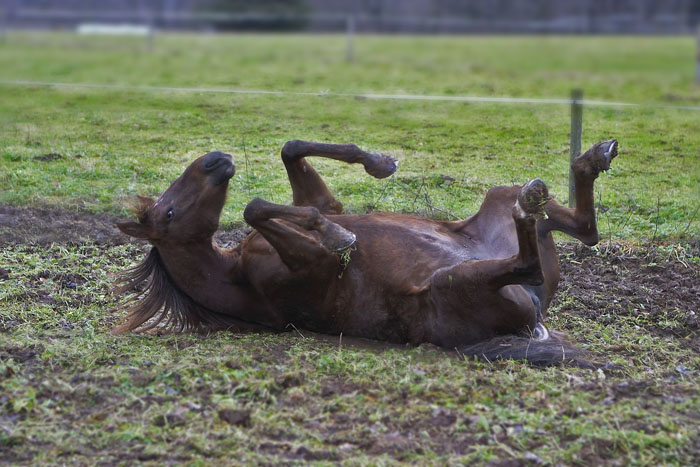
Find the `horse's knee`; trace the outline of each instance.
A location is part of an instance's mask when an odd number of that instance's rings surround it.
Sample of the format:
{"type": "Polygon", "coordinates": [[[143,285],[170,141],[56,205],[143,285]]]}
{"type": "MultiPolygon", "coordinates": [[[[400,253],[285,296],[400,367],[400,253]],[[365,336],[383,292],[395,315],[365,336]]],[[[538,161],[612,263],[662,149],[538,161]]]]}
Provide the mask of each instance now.
{"type": "Polygon", "coordinates": [[[281,157],[284,162],[293,162],[299,159],[302,155],[302,147],[306,141],[298,140],[290,140],[285,143],[282,148],[281,153],[281,157]]]}
{"type": "Polygon", "coordinates": [[[296,207],[282,206],[271,203],[260,198],[254,198],[246,207],[243,214],[244,219],[250,226],[255,226],[271,218],[279,218],[286,219],[304,228],[310,229],[318,226],[321,220],[321,215],[319,210],[314,207],[296,207]]]}
{"type": "Polygon", "coordinates": [[[592,231],[594,232],[586,233],[582,234],[580,237],[581,242],[590,247],[597,245],[599,242],[600,238],[599,234],[597,230],[592,231]]]}
{"type": "Polygon", "coordinates": [[[581,214],[575,216],[575,220],[577,228],[577,238],[583,243],[588,246],[593,246],[599,243],[600,238],[594,216],[593,218],[589,215],[579,215],[581,214]]]}

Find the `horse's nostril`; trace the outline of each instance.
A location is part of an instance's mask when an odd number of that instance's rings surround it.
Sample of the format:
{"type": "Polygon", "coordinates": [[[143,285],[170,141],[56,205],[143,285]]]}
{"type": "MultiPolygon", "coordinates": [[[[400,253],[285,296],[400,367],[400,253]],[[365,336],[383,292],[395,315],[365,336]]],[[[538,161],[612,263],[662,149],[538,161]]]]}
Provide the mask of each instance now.
{"type": "Polygon", "coordinates": [[[211,171],[217,168],[223,163],[227,162],[232,162],[232,157],[228,154],[220,152],[212,152],[204,156],[203,167],[205,171],[211,171]]]}

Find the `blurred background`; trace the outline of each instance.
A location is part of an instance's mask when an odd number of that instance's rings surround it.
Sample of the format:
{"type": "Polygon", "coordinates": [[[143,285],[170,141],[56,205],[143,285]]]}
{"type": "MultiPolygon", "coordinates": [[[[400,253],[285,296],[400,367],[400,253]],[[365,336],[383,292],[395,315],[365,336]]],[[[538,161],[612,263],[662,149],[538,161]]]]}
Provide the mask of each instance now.
{"type": "Polygon", "coordinates": [[[252,30],[340,31],[347,27],[348,17],[352,15],[357,32],[388,33],[422,33],[433,34],[456,33],[580,33],[631,34],[674,34],[687,33],[697,24],[700,13],[700,0],[581,0],[571,1],[549,0],[256,0],[103,0],[98,2],[87,0],[4,0],[4,22],[14,27],[49,28],[73,28],[84,22],[129,23],[144,24],[163,29],[215,30],[219,31],[252,30]]]}

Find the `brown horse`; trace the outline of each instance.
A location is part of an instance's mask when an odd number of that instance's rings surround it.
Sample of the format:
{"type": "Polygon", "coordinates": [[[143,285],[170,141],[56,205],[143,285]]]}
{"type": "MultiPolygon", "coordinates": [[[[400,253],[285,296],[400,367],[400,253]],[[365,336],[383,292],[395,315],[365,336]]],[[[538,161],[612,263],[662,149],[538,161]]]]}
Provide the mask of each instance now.
{"type": "Polygon", "coordinates": [[[342,204],[336,200],[306,158],[314,155],[362,165],[368,173],[378,178],[390,176],[398,167],[393,157],[363,151],[356,146],[289,141],[280,152],[292,187],[294,206],[282,206],[254,198],[245,209],[244,219],[255,230],[233,249],[219,249],[212,241],[235,168],[230,155],[214,151],[199,158],[155,201],[139,196],[138,221],[117,224],[128,235],[149,240],[154,245],[145,261],[125,275],[121,292],[136,292],[128,320],[116,331],[145,330],[161,325],[181,331],[224,328],[284,330],[291,326],[329,334],[341,334],[399,343],[429,343],[491,358],[502,356],[547,362],[562,359],[562,342],[553,336],[542,323],[559,281],[559,266],[551,231],[563,231],[590,246],[598,241],[592,184],[601,171],[607,170],[618,149],[616,139],[596,144],[571,164],[575,182],[576,209],[565,208],[549,197],[544,183],[537,178],[522,186],[500,186],[489,190],[478,212],[464,221],[439,221],[405,214],[381,213],[342,215],[342,204]],[[496,336],[525,336],[504,343],[496,336]]]}

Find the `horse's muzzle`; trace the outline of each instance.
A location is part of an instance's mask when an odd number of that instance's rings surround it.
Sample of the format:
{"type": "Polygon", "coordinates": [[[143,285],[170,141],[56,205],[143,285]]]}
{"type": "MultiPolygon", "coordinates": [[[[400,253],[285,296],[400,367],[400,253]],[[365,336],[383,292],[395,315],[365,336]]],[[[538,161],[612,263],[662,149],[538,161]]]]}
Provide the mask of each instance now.
{"type": "Polygon", "coordinates": [[[202,157],[202,169],[205,173],[210,174],[213,178],[214,185],[219,185],[229,180],[235,173],[235,167],[232,156],[228,154],[220,152],[211,152],[202,157]]]}

